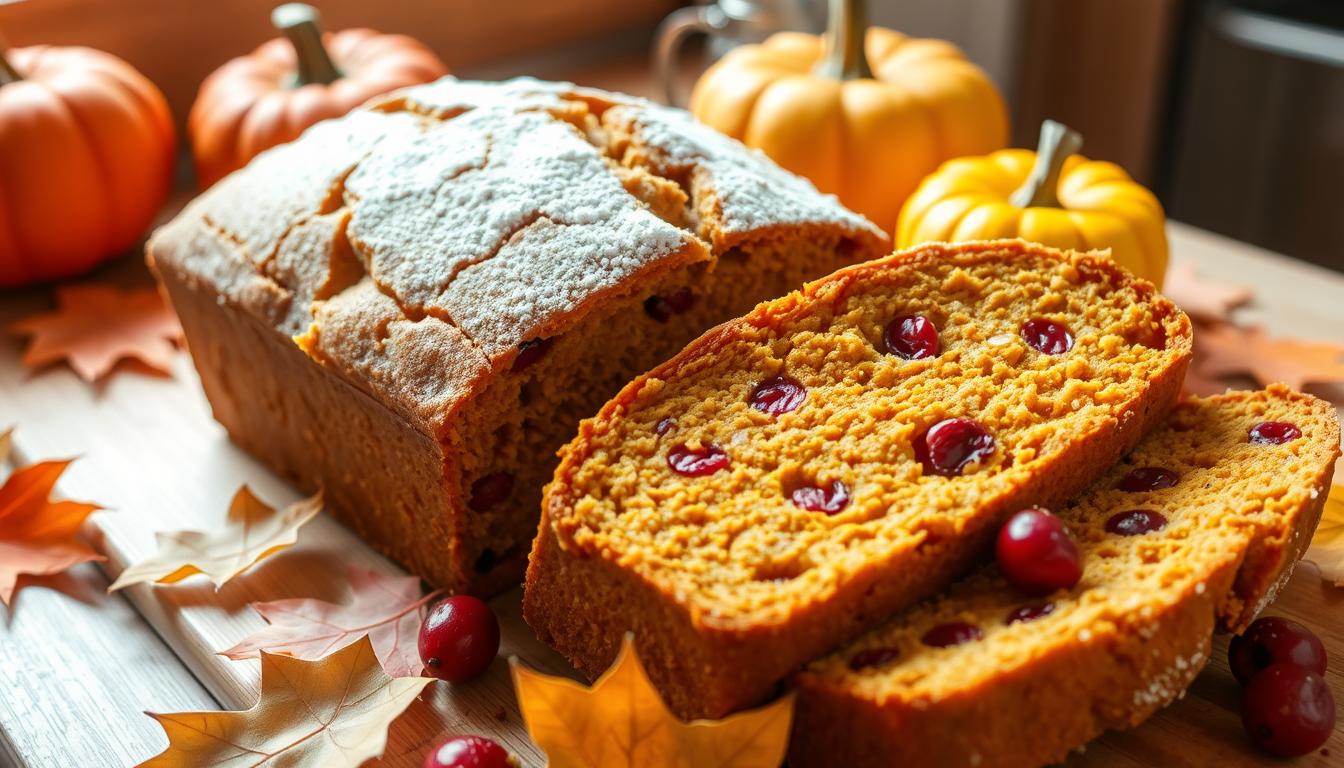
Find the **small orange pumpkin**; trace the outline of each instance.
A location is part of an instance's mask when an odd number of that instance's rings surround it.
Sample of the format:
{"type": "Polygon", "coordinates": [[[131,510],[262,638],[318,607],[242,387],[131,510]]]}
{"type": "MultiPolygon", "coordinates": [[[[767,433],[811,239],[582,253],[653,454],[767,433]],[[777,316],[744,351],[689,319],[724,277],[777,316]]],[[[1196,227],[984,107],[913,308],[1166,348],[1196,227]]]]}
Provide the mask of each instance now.
{"type": "Polygon", "coordinates": [[[80,47],[37,46],[0,51],[0,288],[75,276],[130,248],[144,233],[170,192],[176,140],[169,109],[161,92],[129,64],[107,53],[80,47]]]}
{"type": "Polygon", "coordinates": [[[793,32],[777,33],[761,44],[737,47],[703,74],[691,95],[690,110],[700,121],[765,153],[783,167],[810,179],[821,191],[836,194],[844,204],[885,228],[893,228],[903,202],[926,175],[950,158],[993,151],[1007,145],[1008,112],[993,83],[952,44],[939,40],[911,38],[894,31],[866,25],[866,4],[860,0],[831,0],[829,28],[824,38],[793,32]]]}
{"type": "Polygon", "coordinates": [[[242,166],[265,149],[295,139],[313,123],[342,115],[374,96],[402,87],[427,82],[447,74],[447,68],[429,48],[413,38],[360,28],[325,34],[319,32],[317,10],[304,4],[292,3],[276,7],[271,22],[287,36],[270,40],[247,55],[233,59],[211,74],[202,84],[189,116],[188,127],[198,181],[202,189],[242,166]]]}

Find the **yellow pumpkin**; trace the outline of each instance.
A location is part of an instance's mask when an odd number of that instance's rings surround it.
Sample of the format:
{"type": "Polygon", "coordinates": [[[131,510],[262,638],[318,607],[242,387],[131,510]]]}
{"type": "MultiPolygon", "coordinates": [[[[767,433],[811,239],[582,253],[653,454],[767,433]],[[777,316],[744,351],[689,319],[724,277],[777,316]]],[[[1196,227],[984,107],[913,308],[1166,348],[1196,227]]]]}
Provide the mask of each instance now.
{"type": "Polygon", "coordinates": [[[907,201],[899,217],[895,239],[899,249],[928,241],[952,242],[1017,237],[1055,247],[1079,249],[1110,249],[1114,262],[1160,287],[1166,271],[1168,252],[1163,208],[1155,196],[1114,163],[1089,160],[1075,152],[1081,147],[1081,136],[1056,122],[1045,121],[1038,150],[1006,149],[985,156],[952,159],[928,177],[907,201]]]}
{"type": "Polygon", "coordinates": [[[856,0],[832,0],[829,26],[825,38],[799,33],[778,33],[761,44],[737,47],[703,74],[692,92],[690,109],[699,120],[763,152],[784,167],[810,179],[821,191],[835,194],[847,205],[887,229],[893,226],[902,203],[924,177],[949,158],[992,151],[1007,145],[1008,121],[1004,102],[988,77],[949,42],[911,38],[891,30],[866,27],[863,3],[856,0]]]}

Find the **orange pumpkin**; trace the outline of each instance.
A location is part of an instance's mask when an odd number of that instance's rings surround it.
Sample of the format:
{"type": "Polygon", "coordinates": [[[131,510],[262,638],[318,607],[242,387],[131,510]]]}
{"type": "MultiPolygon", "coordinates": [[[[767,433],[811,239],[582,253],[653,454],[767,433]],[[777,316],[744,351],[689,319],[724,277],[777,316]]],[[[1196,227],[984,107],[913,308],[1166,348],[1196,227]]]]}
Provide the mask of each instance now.
{"type": "Polygon", "coordinates": [[[37,46],[0,51],[0,288],[74,276],[130,248],[143,234],[168,196],[171,185],[176,140],[169,110],[161,91],[126,62],[100,51],[78,47],[37,46]]]}
{"type": "Polygon", "coordinates": [[[187,121],[198,181],[202,189],[242,166],[265,149],[297,138],[306,128],[319,121],[342,115],[374,96],[401,87],[427,82],[447,74],[447,68],[431,50],[412,38],[359,28],[323,35],[317,26],[317,11],[306,5],[294,3],[276,7],[271,22],[287,36],[266,42],[251,53],[229,61],[203,82],[187,121]]]}
{"type": "Polygon", "coordinates": [[[991,81],[954,46],[941,40],[914,39],[888,29],[867,28],[862,0],[833,0],[826,37],[789,32],[776,34],[759,45],[745,45],[731,51],[700,78],[691,96],[690,109],[700,121],[765,153],[782,166],[809,179],[822,191],[836,194],[843,203],[886,229],[894,228],[902,203],[926,175],[952,157],[985,153],[1006,146],[1008,135],[1007,109],[991,81]]]}

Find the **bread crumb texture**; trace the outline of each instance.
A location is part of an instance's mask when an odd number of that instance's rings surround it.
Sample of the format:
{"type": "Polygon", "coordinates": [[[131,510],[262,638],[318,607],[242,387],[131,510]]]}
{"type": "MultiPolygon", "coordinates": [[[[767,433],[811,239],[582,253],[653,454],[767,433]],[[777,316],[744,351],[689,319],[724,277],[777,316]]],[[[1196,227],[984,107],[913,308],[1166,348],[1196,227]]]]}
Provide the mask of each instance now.
{"type": "MultiPolygon", "coordinates": [[[[553,470],[555,449],[624,382],[670,355],[706,328],[840,266],[878,255],[889,246],[884,232],[757,153],[694,122],[684,112],[605,92],[527,79],[491,84],[447,79],[387,95],[342,118],[319,123],[291,144],[274,148],[211,188],[152,238],[150,260],[175,297],[190,296],[240,310],[296,342],[313,361],[388,407],[442,446],[450,510],[377,510],[378,515],[460,515],[454,557],[483,562],[485,570],[524,551],[534,529],[541,485],[553,470]]],[[[458,587],[432,566],[428,545],[412,565],[439,584],[458,587]]],[[[247,394],[206,387],[213,399],[247,394]]],[[[383,541],[384,550],[417,546],[383,541]]],[[[245,443],[240,426],[225,424],[245,443]]]]}
{"type": "Polygon", "coordinates": [[[798,676],[801,698],[791,765],[812,765],[963,764],[976,752],[995,755],[994,765],[1034,766],[1062,759],[1068,751],[1108,728],[1132,726],[1180,695],[1206,662],[1212,630],[1242,631],[1296,561],[1321,512],[1316,493],[1328,487],[1341,435],[1334,408],[1318,399],[1276,386],[1262,392],[1242,392],[1181,403],[1165,424],[1079,498],[1057,511],[1079,545],[1085,572],[1076,587],[1039,598],[1025,595],[1011,588],[991,565],[810,666],[798,676]],[[920,640],[933,627],[954,622],[976,626],[981,637],[953,647],[932,648],[920,640]],[[1108,520],[1142,509],[1166,519],[1161,529],[1130,536],[1108,529],[1108,520]],[[1250,429],[1264,421],[1287,421],[1300,429],[1302,436],[1281,445],[1250,441],[1250,429]],[[1125,490],[1125,478],[1140,468],[1160,468],[1176,475],[1175,484],[1151,490],[1125,490]],[[883,763],[854,753],[859,748],[880,751],[883,763]]]}
{"type": "Polygon", "coordinates": [[[808,291],[762,307],[740,323],[712,335],[624,392],[574,443],[553,488],[552,524],[564,545],[580,555],[606,557],[690,607],[700,622],[720,626],[783,622],[806,604],[824,602],[850,578],[872,568],[901,568],[925,549],[983,527],[983,508],[1030,477],[1049,471],[1059,456],[1087,437],[1126,419],[1149,385],[1188,356],[1189,328],[1183,315],[1151,289],[1090,257],[1015,246],[978,245],[953,249],[927,248],[815,284],[808,291]],[[972,418],[995,439],[994,452],[951,478],[928,473],[914,452],[917,439],[934,424],[949,418],[972,418]],[[896,317],[923,315],[937,328],[941,351],[926,359],[906,360],[885,348],[884,331],[896,317]],[[757,384],[783,375],[803,386],[806,398],[797,409],[777,415],[763,412],[748,402],[757,384]],[[685,477],[670,469],[668,456],[680,447],[723,450],[728,466],[704,477],[685,477]],[[1075,342],[1065,354],[1043,354],[1027,344],[1021,327],[1035,317],[1066,325],[1075,342]],[[848,506],[834,514],[808,510],[791,501],[796,488],[828,488],[838,480],[850,493],[848,506]]]}

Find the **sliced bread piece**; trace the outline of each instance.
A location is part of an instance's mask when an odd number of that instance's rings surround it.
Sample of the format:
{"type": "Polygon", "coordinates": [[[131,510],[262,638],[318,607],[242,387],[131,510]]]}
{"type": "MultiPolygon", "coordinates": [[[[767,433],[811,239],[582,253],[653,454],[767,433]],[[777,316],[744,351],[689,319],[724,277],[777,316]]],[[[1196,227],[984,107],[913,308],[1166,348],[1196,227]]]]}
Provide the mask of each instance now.
{"type": "Polygon", "coordinates": [[[1036,766],[1056,761],[1105,730],[1136,725],[1182,692],[1207,662],[1213,630],[1240,632],[1275,595],[1308,544],[1325,501],[1341,436],[1332,406],[1276,385],[1263,392],[1242,392],[1180,404],[1167,423],[1061,513],[1083,552],[1084,574],[1077,586],[1040,599],[1013,590],[992,566],[807,668],[798,678],[800,691],[790,766],[1036,766]],[[1264,422],[1288,424],[1293,428],[1258,428],[1264,422]],[[963,643],[934,648],[940,639],[963,643]]]}
{"type": "Polygon", "coordinates": [[[591,676],[608,667],[626,630],[634,630],[651,678],[673,710],[684,717],[719,716],[768,696],[779,681],[802,664],[944,586],[971,566],[1002,518],[1028,503],[1063,504],[1127,451],[1173,406],[1190,354],[1190,325],[1179,309],[1102,256],[1063,252],[1018,241],[926,246],[846,269],[709,332],[673,359],[632,383],[582,426],[548,488],[525,593],[525,617],[542,638],[591,676]]]}

